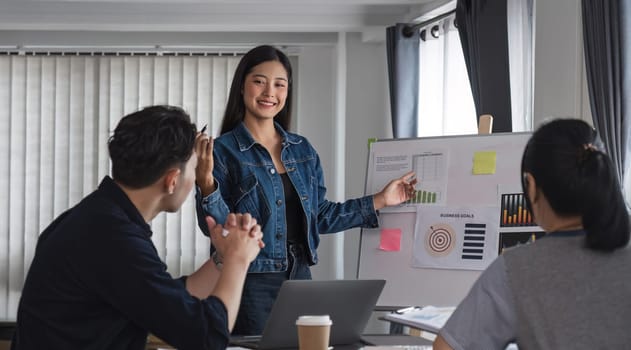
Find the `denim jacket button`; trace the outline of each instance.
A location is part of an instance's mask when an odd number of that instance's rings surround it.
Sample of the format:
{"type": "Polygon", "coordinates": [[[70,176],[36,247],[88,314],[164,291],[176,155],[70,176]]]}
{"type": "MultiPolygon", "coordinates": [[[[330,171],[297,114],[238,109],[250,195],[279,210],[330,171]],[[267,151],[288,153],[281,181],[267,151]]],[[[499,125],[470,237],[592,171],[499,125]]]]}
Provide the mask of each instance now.
{"type": "Polygon", "coordinates": [[[275,169],[271,168],[270,171],[271,174],[275,174],[276,170],[275,172],[275,169]]]}
{"type": "Polygon", "coordinates": [[[282,264],[281,263],[277,263],[276,262],[275,267],[279,269],[282,268],[282,264]]]}
{"type": "Polygon", "coordinates": [[[276,201],[276,204],[279,206],[283,205],[282,204],[282,199],[281,201],[280,199],[276,201]]]}

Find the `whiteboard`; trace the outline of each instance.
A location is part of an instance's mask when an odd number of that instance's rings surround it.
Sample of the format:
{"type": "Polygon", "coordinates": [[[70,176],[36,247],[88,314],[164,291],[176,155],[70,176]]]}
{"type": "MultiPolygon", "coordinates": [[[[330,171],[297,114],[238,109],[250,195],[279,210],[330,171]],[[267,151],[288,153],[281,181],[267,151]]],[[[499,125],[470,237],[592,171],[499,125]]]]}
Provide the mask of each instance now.
{"type": "Polygon", "coordinates": [[[379,212],[380,227],[375,229],[362,229],[361,234],[357,278],[364,279],[378,278],[388,281],[377,305],[399,306],[420,305],[451,306],[456,305],[462,300],[485,266],[498,256],[500,236],[512,231],[541,231],[532,222],[522,227],[514,217],[512,225],[507,225],[505,201],[509,193],[518,193],[521,197],[520,169],[523,150],[531,133],[501,133],[488,135],[476,135],[380,140],[372,143],[370,147],[365,188],[366,193],[375,193],[381,190],[389,180],[414,170],[420,182],[417,186],[417,195],[412,202],[392,208],[384,208],[379,212]],[[423,249],[420,243],[426,233],[423,227],[426,213],[449,211],[455,208],[455,212],[482,211],[493,215],[485,217],[489,225],[484,250],[486,265],[471,264],[463,259],[458,267],[451,267],[447,264],[441,268],[431,267],[419,267],[417,258],[423,249]],[[386,231],[400,232],[399,248],[383,250],[386,231]]]}

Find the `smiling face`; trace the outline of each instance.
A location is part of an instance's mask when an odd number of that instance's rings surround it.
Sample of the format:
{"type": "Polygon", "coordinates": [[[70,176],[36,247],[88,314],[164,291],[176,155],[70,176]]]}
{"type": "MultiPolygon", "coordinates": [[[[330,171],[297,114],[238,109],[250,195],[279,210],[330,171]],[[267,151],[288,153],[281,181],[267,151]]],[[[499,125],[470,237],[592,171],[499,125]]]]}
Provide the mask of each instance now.
{"type": "Polygon", "coordinates": [[[284,107],[288,92],[288,75],[283,65],[277,61],[267,61],[253,67],[251,71],[246,75],[243,88],[243,98],[245,106],[245,119],[251,118],[258,119],[267,119],[272,120],[284,107]]]}

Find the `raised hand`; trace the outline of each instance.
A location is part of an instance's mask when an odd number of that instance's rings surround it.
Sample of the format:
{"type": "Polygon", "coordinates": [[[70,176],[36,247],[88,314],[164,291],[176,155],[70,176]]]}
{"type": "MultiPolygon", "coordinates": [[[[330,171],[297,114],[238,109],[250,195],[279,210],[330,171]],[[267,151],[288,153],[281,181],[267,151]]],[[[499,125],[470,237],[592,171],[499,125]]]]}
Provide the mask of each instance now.
{"type": "Polygon", "coordinates": [[[200,187],[203,197],[207,196],[215,190],[214,180],[212,172],[214,167],[213,156],[213,138],[208,136],[205,132],[199,132],[196,138],[195,147],[195,152],[198,158],[196,170],[196,184],[200,187]]]}

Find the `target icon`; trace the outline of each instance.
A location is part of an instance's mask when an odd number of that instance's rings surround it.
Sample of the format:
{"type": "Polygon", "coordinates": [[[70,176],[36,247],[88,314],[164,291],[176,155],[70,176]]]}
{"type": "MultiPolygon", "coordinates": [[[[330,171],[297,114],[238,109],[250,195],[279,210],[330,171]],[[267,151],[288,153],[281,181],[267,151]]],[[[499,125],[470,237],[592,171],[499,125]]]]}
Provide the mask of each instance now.
{"type": "Polygon", "coordinates": [[[449,254],[454,247],[456,242],[456,236],[452,227],[446,224],[435,224],[430,226],[425,237],[425,246],[428,253],[434,256],[444,256],[449,254]]]}

